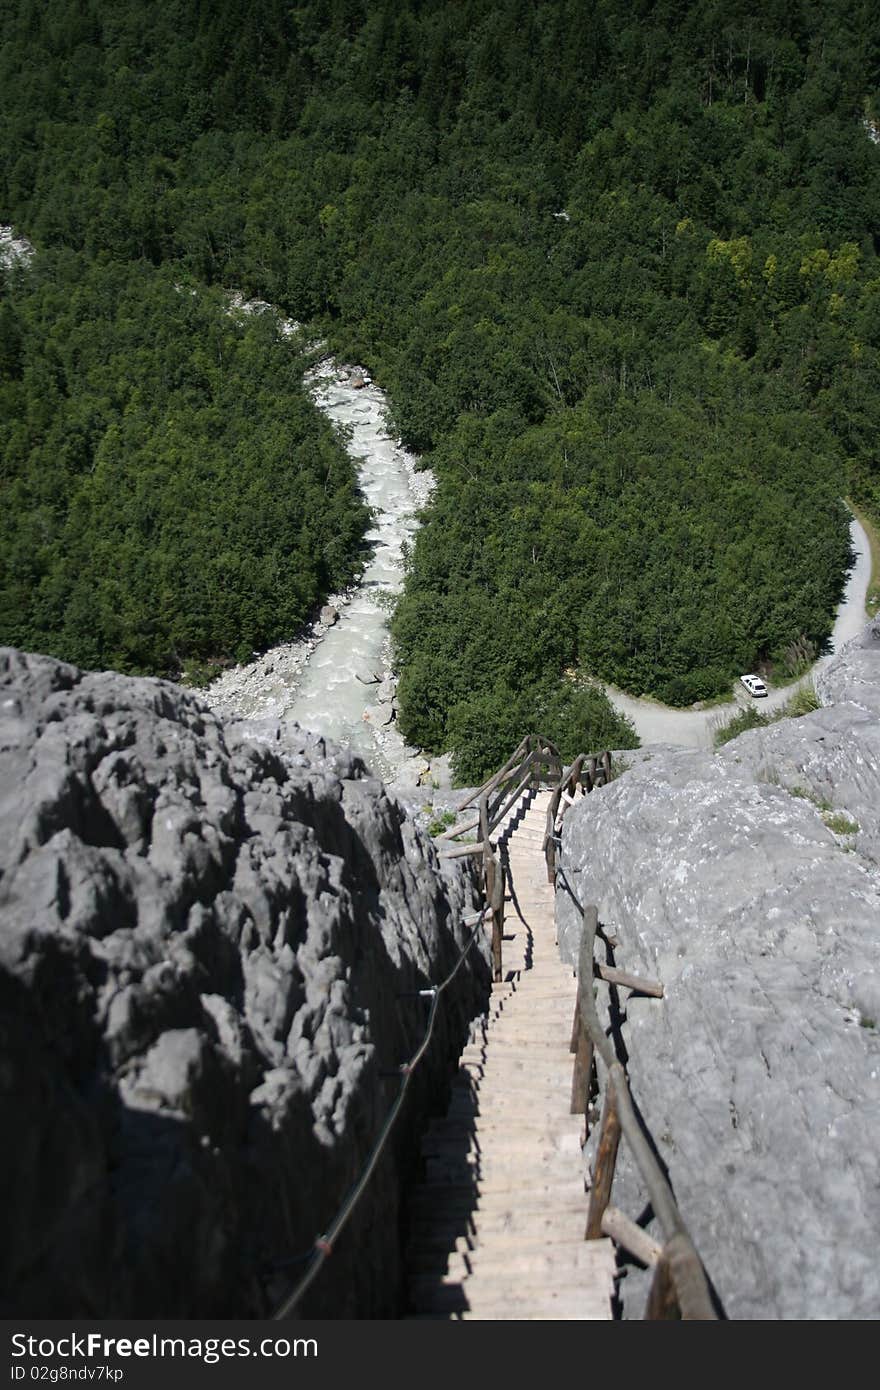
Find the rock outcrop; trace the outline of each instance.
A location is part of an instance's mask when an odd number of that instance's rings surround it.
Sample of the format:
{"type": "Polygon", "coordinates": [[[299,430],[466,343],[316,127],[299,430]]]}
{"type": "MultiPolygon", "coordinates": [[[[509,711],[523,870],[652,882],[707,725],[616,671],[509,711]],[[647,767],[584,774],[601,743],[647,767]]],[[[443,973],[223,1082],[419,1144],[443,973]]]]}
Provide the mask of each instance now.
{"type": "MultiPolygon", "coordinates": [[[[872,1318],[880,1311],[880,1273],[875,1256],[880,1234],[880,855],[880,624],[874,623],[826,669],[819,690],[829,707],[741,735],[714,755],[657,747],[626,756],[633,764],[619,779],[577,804],[566,817],[561,865],[578,900],[598,904],[600,919],[618,940],[617,965],[664,981],[665,998],[622,997],[622,1037],[634,1094],[672,1182],[679,1205],[729,1315],[736,1318],[872,1318]]],[[[634,1216],[643,1210],[645,1194],[622,1147],[614,1201],[634,1216]]],[[[562,951],[573,961],[579,939],[578,916],[565,892],[558,907],[562,951]]],[[[642,1316],[645,1279],[630,1270],[621,1287],[627,1316],[642,1316]]],[[[599,985],[600,1006],[609,1004],[610,990],[599,985]]]]}
{"type": "MultiPolygon", "coordinates": [[[[224,722],[169,682],[81,672],[58,661],[7,650],[0,652],[0,1089],[0,1299],[5,1317],[266,1316],[285,1297],[361,1169],[400,1083],[396,1071],[422,1038],[429,1005],[415,993],[445,976],[468,936],[461,919],[476,903],[467,874],[442,868],[431,844],[358,760],[293,727],[224,722]]],[[[488,991],[487,961],[473,948],[444,1000],[430,1052],[412,1080],[401,1122],[343,1236],[300,1309],[310,1316],[391,1316],[399,1300],[398,1195],[428,1104],[442,1108],[446,1076],[488,991]]]]}

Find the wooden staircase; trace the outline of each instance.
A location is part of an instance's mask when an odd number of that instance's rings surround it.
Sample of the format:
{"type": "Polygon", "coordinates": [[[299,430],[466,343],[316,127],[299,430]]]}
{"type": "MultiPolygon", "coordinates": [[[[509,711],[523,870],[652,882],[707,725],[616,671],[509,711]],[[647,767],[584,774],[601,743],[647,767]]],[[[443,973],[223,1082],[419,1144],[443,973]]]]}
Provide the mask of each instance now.
{"type": "Polygon", "coordinates": [[[463,1054],[446,1118],[434,1123],[423,1139],[424,1180],[412,1196],[409,1212],[409,1285],[412,1316],[466,1319],[610,1319],[615,1252],[608,1238],[584,1241],[587,1204],[582,1152],[583,1116],[569,1114],[572,1079],[571,1037],[577,984],[572,970],[561,963],[556,946],[554,896],[542,848],[550,792],[537,791],[520,800],[497,828],[497,842],[507,865],[503,981],[493,986],[489,1013],[463,1054]]]}

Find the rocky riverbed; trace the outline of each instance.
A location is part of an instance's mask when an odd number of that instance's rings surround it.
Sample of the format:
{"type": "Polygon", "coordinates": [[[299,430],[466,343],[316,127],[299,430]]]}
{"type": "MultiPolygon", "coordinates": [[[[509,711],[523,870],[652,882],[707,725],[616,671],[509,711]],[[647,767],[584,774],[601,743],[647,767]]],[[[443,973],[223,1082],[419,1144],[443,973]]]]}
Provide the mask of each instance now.
{"type": "MultiPolygon", "coordinates": [[[[297,641],[278,646],[248,664],[225,671],[204,694],[210,706],[225,716],[283,719],[333,739],[357,752],[384,780],[410,786],[433,778],[425,757],[404,742],[396,727],[395,681],[391,670],[388,628],[389,607],[402,585],[404,547],[414,539],[419,511],[429,501],[435,480],[391,435],[386,423],[386,399],[364,369],[323,359],[306,375],[306,383],[318,406],[344,435],[349,453],[356,460],[361,491],[373,512],[373,524],[365,539],[370,552],[361,580],[351,591],[331,597],[310,629],[297,641]]],[[[448,782],[448,769],[443,762],[432,771],[434,780],[448,782]]],[[[299,331],[297,324],[281,323],[287,335],[299,331]]]]}
{"type": "MultiPolygon", "coordinates": [[[[566,880],[581,903],[597,903],[601,922],[617,938],[616,965],[664,982],[665,998],[622,997],[622,1033],[634,1095],[670,1176],[680,1207],[729,1315],[737,1318],[876,1318],[880,1312],[880,1277],[876,1257],[880,1234],[880,734],[880,621],[876,620],[824,667],[817,683],[824,707],[814,713],[743,734],[713,755],[655,744],[621,757],[632,765],[616,781],[576,804],[565,820],[561,860],[566,880]]],[[[644,1210],[644,1191],[623,1149],[614,1201],[634,1217],[644,1210]]],[[[579,917],[565,891],[557,896],[561,947],[567,959],[576,959],[579,917]]],[[[634,1266],[621,1286],[627,1316],[641,1316],[647,1289],[634,1266]]],[[[610,1003],[610,990],[599,985],[599,1005],[610,1003]]]]}
{"type": "Polygon", "coordinates": [[[14,229],[6,224],[0,224],[0,266],[11,267],[17,264],[28,265],[32,260],[34,253],[33,245],[25,238],[16,235],[14,229]]]}

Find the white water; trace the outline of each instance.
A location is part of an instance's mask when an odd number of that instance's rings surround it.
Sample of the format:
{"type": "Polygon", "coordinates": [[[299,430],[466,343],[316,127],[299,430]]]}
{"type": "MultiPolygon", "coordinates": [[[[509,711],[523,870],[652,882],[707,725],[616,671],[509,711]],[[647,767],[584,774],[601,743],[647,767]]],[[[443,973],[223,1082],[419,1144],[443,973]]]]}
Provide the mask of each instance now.
{"type": "Polygon", "coordinates": [[[18,263],[28,266],[32,260],[34,255],[34,249],[32,245],[27,239],[16,236],[12,227],[6,224],[0,224],[0,266],[11,267],[18,263]]]}
{"type": "Polygon", "coordinates": [[[389,434],[385,423],[386,397],[373,383],[359,388],[352,384],[359,374],[339,367],[329,358],[307,375],[306,382],[320,410],[350,434],[345,445],[357,464],[360,488],[367,503],[374,511],[374,522],[365,539],[371,551],[362,578],[349,595],[333,596],[327,602],[339,610],[339,621],[326,629],[320,624],[302,640],[272,649],[253,663],[228,670],[203,693],[209,704],[221,713],[292,721],[353,748],[381,776],[391,781],[418,752],[403,743],[392,720],[389,685],[382,686],[383,704],[376,704],[380,681],[389,677],[388,599],[399,593],[403,578],[403,546],[416,535],[418,510],[428,500],[434,481],[429,473],[416,471],[414,459],[389,434]]]}

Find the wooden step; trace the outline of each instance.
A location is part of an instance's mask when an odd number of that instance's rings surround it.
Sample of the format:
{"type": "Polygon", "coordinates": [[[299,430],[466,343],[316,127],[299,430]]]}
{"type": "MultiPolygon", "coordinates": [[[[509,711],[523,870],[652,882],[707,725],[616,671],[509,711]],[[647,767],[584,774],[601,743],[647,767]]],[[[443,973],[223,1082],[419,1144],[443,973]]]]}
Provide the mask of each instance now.
{"type": "Polygon", "coordinates": [[[491,1135],[488,1131],[468,1136],[451,1133],[426,1136],[422,1142],[423,1158],[455,1162],[464,1161],[495,1172],[500,1164],[537,1160],[546,1164],[560,1159],[582,1162],[582,1153],[579,1132],[549,1133],[547,1129],[538,1127],[531,1131],[502,1126],[491,1135]]]}
{"type": "Polygon", "coordinates": [[[411,1288],[418,1294],[420,1288],[429,1288],[434,1284],[467,1283],[467,1288],[476,1287],[476,1279],[491,1281],[494,1286],[518,1282],[521,1277],[539,1281],[543,1284],[576,1284],[584,1271],[592,1272],[600,1259],[591,1248],[593,1243],[580,1239],[562,1244],[501,1249],[493,1259],[481,1248],[450,1254],[445,1273],[424,1270],[414,1278],[411,1288]]]}
{"type": "Polygon", "coordinates": [[[571,1057],[544,1062],[538,1058],[517,1055],[493,1062],[491,1058],[485,1062],[473,1060],[463,1062],[453,1084],[460,1083],[465,1076],[487,1089],[493,1086],[528,1084],[534,1089],[538,1082],[544,1087],[571,1086],[571,1057]]]}
{"type": "Polygon", "coordinates": [[[513,1030],[512,1026],[505,1033],[499,1029],[492,1029],[488,1038],[468,1045],[461,1054],[461,1064],[473,1061],[487,1063],[496,1058],[513,1061],[521,1056],[525,1061],[534,1060],[544,1064],[554,1061],[571,1067],[570,1039],[566,1035],[571,1029],[548,1024],[546,1028],[536,1027],[536,1036],[531,1038],[524,1036],[522,1029],[513,1030]]]}
{"type": "Polygon", "coordinates": [[[584,1202],[586,1193],[585,1174],[571,1172],[563,1181],[546,1181],[538,1177],[525,1189],[522,1177],[508,1170],[500,1172],[492,1178],[471,1176],[454,1183],[429,1178],[421,1182],[411,1198],[413,1209],[420,1212],[439,1211],[441,1199],[450,1209],[473,1211],[492,1209],[543,1211],[556,1210],[566,1203],[584,1202]]]}
{"type": "Polygon", "coordinates": [[[483,1048],[485,1050],[519,1048],[545,1057],[547,1053],[560,1052],[568,1056],[571,1029],[567,1011],[530,1019],[517,1011],[506,1016],[502,1014],[487,1031],[485,1037],[481,1037],[468,1044],[468,1050],[483,1048]],[[530,1021],[534,1026],[529,1029],[530,1021]]]}
{"type": "Polygon", "coordinates": [[[418,1305],[419,1311],[434,1311],[450,1316],[457,1313],[467,1319],[490,1320],[605,1320],[611,1318],[610,1284],[600,1292],[590,1287],[586,1278],[583,1285],[576,1288],[529,1290],[518,1281],[514,1290],[499,1286],[495,1292],[482,1286],[469,1289],[454,1285],[441,1286],[421,1294],[418,1305]]]}
{"type": "Polygon", "coordinates": [[[410,1296],[416,1315],[433,1318],[531,1319],[536,1318],[605,1319],[610,1316],[614,1274],[613,1249],[608,1241],[584,1242],[589,1180],[582,1148],[584,1117],[569,1114],[573,1065],[570,1043],[577,987],[573,970],[560,961],[556,941],[554,888],[547,880],[543,848],[548,792],[526,810],[518,806],[495,835],[506,847],[507,875],[503,938],[503,981],[492,988],[485,1015],[473,1028],[452,1082],[447,1114],[434,1120],[422,1141],[423,1180],[410,1196],[407,1207],[410,1296]]]}
{"type": "Polygon", "coordinates": [[[498,1094],[494,1099],[487,1097],[477,1097],[471,1105],[464,1103],[450,1106],[446,1116],[451,1122],[468,1123],[479,1123],[481,1127],[485,1125],[500,1127],[524,1121],[557,1122],[572,1121],[583,1127],[583,1115],[570,1115],[565,1106],[561,1115],[558,1103],[547,1100],[535,1105],[534,1101],[530,1104],[519,1095],[498,1094]]]}
{"type": "Polygon", "coordinates": [[[411,1241],[407,1249],[407,1266],[415,1273],[432,1273],[440,1278],[462,1268],[455,1264],[456,1257],[464,1255],[472,1260],[483,1243],[500,1259],[532,1252],[561,1250],[584,1244],[586,1217],[585,1211],[578,1220],[568,1220],[565,1225],[523,1226],[519,1227],[482,1223],[464,1233],[452,1231],[449,1227],[439,1229],[434,1240],[429,1234],[421,1234],[411,1241]]]}
{"type": "MultiPolygon", "coordinates": [[[[407,1253],[407,1263],[413,1277],[411,1289],[416,1289],[419,1276],[438,1281],[463,1280],[472,1272],[485,1272],[484,1267],[475,1262],[480,1246],[474,1246],[470,1237],[459,1236],[454,1247],[438,1246],[410,1247],[407,1253]]],[[[492,1248],[500,1263],[506,1260],[541,1252],[559,1252],[585,1245],[583,1229],[574,1229],[558,1236],[536,1233],[530,1236],[514,1234],[504,1243],[495,1232],[481,1231],[479,1238],[485,1240],[491,1236],[492,1248]]]]}
{"type": "Polygon", "coordinates": [[[441,1240],[449,1243],[447,1249],[463,1248],[476,1239],[490,1236],[502,1246],[509,1238],[532,1242],[546,1241],[552,1243],[583,1240],[587,1213],[587,1197],[585,1193],[575,1201],[568,1201],[542,1211],[524,1210],[514,1206],[489,1208],[434,1220],[423,1214],[410,1214],[408,1218],[409,1247],[414,1250],[433,1250],[441,1240]]]}
{"type": "Polygon", "coordinates": [[[482,1159],[479,1154],[451,1155],[429,1155],[424,1160],[427,1181],[441,1182],[455,1185],[471,1181],[482,1190],[490,1190],[492,1186],[507,1181],[519,1182],[522,1188],[525,1165],[530,1165],[529,1182],[537,1172],[550,1185],[574,1180],[579,1170],[579,1160],[569,1153],[548,1153],[537,1146],[523,1148],[504,1157],[495,1154],[489,1159],[482,1159]]]}
{"type": "Polygon", "coordinates": [[[540,1235],[554,1229],[561,1237],[571,1233],[583,1239],[585,1233],[589,1198],[583,1193],[561,1197],[555,1192],[553,1201],[526,1211],[520,1210],[512,1193],[506,1201],[494,1196],[477,1208],[457,1207],[443,1213],[442,1220],[436,1210],[413,1209],[410,1213],[410,1245],[435,1248],[440,1237],[446,1241],[447,1250],[451,1250],[460,1238],[468,1241],[503,1239],[518,1232],[540,1235]],[[553,1226],[542,1226],[541,1221],[560,1224],[553,1226]]]}

